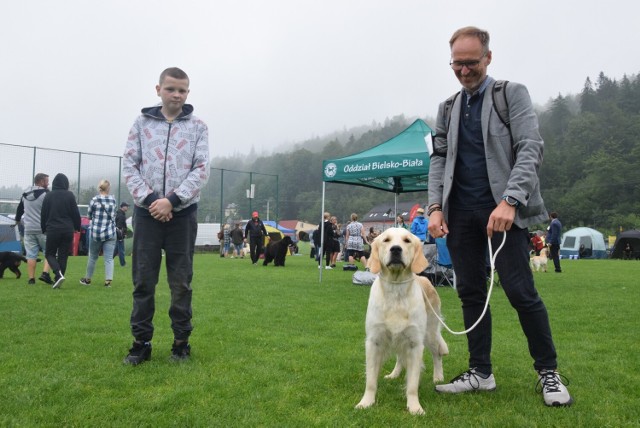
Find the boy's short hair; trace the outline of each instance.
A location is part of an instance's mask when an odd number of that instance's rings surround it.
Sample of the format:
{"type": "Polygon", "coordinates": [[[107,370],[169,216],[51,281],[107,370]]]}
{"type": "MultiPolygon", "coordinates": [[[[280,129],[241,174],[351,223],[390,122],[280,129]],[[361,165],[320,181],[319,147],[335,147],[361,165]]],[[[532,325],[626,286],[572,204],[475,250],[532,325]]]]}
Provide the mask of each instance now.
{"type": "Polygon", "coordinates": [[[189,80],[188,76],[184,71],[179,68],[175,67],[171,67],[166,69],[160,74],[159,80],[159,84],[162,84],[165,79],[167,76],[171,77],[175,79],[179,79],[184,80],[184,79],[189,80]]]}

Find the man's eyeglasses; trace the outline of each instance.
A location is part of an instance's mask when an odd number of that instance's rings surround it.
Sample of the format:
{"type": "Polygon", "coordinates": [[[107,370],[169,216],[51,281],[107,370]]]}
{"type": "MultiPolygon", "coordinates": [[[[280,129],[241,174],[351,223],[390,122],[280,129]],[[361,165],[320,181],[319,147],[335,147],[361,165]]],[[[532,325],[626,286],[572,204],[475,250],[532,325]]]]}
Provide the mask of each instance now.
{"type": "Polygon", "coordinates": [[[466,67],[471,70],[477,68],[480,63],[482,59],[482,58],[478,60],[456,61],[451,60],[449,64],[454,71],[459,71],[463,69],[463,67],[466,67]]]}

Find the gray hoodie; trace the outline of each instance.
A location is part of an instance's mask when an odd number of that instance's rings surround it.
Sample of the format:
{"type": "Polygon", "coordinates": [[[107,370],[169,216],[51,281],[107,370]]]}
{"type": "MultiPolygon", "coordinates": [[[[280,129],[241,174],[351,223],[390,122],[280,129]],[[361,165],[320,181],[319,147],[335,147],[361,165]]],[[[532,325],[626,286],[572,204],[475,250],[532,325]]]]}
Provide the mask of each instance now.
{"type": "Polygon", "coordinates": [[[16,212],[15,222],[18,223],[22,220],[24,227],[24,233],[28,235],[41,234],[43,233],[41,229],[41,213],[43,201],[46,194],[49,190],[39,186],[32,186],[23,193],[16,212]]]}

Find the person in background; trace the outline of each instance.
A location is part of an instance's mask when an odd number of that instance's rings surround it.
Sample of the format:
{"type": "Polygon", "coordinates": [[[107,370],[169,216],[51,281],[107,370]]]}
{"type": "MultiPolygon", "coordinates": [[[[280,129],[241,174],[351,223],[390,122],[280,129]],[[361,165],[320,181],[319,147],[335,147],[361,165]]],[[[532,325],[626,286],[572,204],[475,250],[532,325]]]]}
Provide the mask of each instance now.
{"type": "MultiPolygon", "coordinates": [[[[22,194],[20,202],[17,208],[15,219],[17,225],[24,224],[24,245],[26,253],[28,274],[28,284],[32,285],[35,284],[35,277],[38,255],[40,251],[45,252],[46,246],[46,235],[41,228],[41,215],[42,205],[45,197],[48,192],[49,180],[49,176],[43,173],[38,173],[34,178],[34,184],[22,194]]],[[[54,283],[49,274],[50,267],[48,263],[45,258],[43,270],[39,280],[51,285],[54,283]]]]}
{"type": "Polygon", "coordinates": [[[354,261],[356,259],[360,260],[364,267],[366,266],[367,260],[364,254],[364,244],[366,237],[363,225],[358,221],[358,215],[355,213],[351,213],[351,222],[347,224],[345,238],[348,260],[351,265],[354,261]]]}
{"type": "Polygon", "coordinates": [[[531,240],[531,244],[536,256],[539,256],[541,251],[544,247],[544,243],[541,237],[535,232],[533,232],[532,235],[531,240]]]}
{"type": "Polygon", "coordinates": [[[117,240],[114,252],[114,259],[117,254],[119,257],[120,266],[124,267],[126,265],[125,254],[125,243],[124,239],[126,238],[128,228],[126,222],[126,212],[128,211],[129,205],[127,202],[122,202],[119,209],[117,210],[115,218],[115,224],[117,229],[120,230],[121,235],[121,239],[117,239],[117,240]]]}
{"type": "Polygon", "coordinates": [[[202,189],[208,181],[210,172],[208,130],[207,124],[193,114],[194,107],[186,103],[190,82],[188,75],[181,69],[174,67],[163,70],[155,89],[162,104],[143,109],[130,130],[123,157],[123,176],[135,205],[133,216],[133,248],[132,257],[133,305],[130,319],[131,331],[134,341],[123,363],[137,365],[151,358],[152,347],[151,342],[154,333],[155,295],[161,267],[164,259],[171,296],[169,311],[173,336],[171,355],[173,361],[187,361],[191,355],[190,339],[192,331],[192,300],[193,258],[198,227],[197,212],[202,189]]]}
{"type": "Polygon", "coordinates": [[[396,223],[397,223],[395,227],[402,228],[408,230],[409,230],[409,226],[406,224],[402,215],[398,215],[396,219],[396,223]]]}
{"type": "MultiPolygon", "coordinates": [[[[231,242],[234,248],[236,257],[244,258],[244,235],[240,223],[236,223],[235,227],[230,233],[231,238],[231,242]]],[[[235,257],[232,254],[231,258],[235,257]]]]}
{"type": "Polygon", "coordinates": [[[74,232],[81,232],[81,219],[75,196],[69,189],[69,181],[65,174],[59,173],[54,178],[52,185],[52,191],[46,194],[42,205],[41,218],[41,229],[47,235],[45,253],[46,259],[55,275],[54,281],[52,285],[54,289],[60,288],[65,279],[67,261],[73,242],[74,232]]]}
{"type": "MultiPolygon", "coordinates": [[[[333,257],[334,252],[339,251],[339,243],[337,250],[335,244],[334,235],[337,239],[337,231],[335,231],[334,225],[331,220],[331,216],[329,212],[325,212],[323,216],[324,228],[323,253],[325,257],[326,263],[325,269],[329,270],[333,269],[332,263],[334,258],[333,257]]],[[[319,269],[321,267],[322,257],[320,257],[319,269]]]]}
{"type": "Polygon", "coordinates": [[[557,273],[561,273],[560,257],[559,255],[560,251],[560,247],[562,235],[562,223],[558,220],[558,216],[556,212],[550,212],[550,219],[551,221],[548,230],[546,240],[547,245],[549,245],[549,252],[554,264],[556,274],[557,273]]]}
{"type": "Polygon", "coordinates": [[[106,180],[101,180],[98,186],[98,190],[99,194],[93,197],[89,204],[87,216],[90,220],[90,240],[88,260],[85,276],[78,281],[83,285],[90,285],[97,260],[101,251],[103,251],[105,280],[104,287],[110,287],[113,279],[114,264],[113,259],[113,255],[116,244],[116,225],[115,221],[116,201],[113,195],[110,194],[110,182],[106,180]]]}
{"type": "Polygon", "coordinates": [[[233,257],[233,252],[231,246],[231,233],[230,226],[228,223],[224,225],[223,229],[223,233],[224,257],[233,257]]]}
{"type": "Polygon", "coordinates": [[[435,386],[437,392],[454,394],[472,391],[490,391],[497,388],[491,360],[492,338],[492,317],[490,309],[484,310],[487,299],[486,262],[489,238],[494,251],[505,242],[494,262],[504,291],[518,315],[518,319],[527,341],[537,378],[536,390],[541,392],[546,406],[569,406],[573,401],[557,370],[557,356],[547,310],[534,285],[533,275],[529,266],[528,227],[543,222],[547,216],[540,190],[539,172],[544,144],[539,132],[537,117],[526,87],[514,81],[503,87],[509,108],[510,128],[499,118],[493,104],[493,87],[495,80],[486,74],[492,59],[488,32],[475,27],[464,27],[455,32],[449,42],[451,53],[450,65],[462,88],[458,95],[440,104],[436,122],[436,130],[429,172],[429,232],[435,238],[447,236],[447,243],[456,277],[456,290],[461,301],[465,329],[482,320],[467,335],[470,368],[448,383],[435,386]]]}
{"type": "Polygon", "coordinates": [[[427,236],[428,220],[424,216],[424,209],[421,207],[416,210],[416,214],[410,228],[411,233],[419,238],[423,243],[427,243],[427,236]]]}
{"type": "Polygon", "coordinates": [[[253,265],[256,265],[263,251],[264,239],[269,236],[263,223],[260,219],[258,211],[253,211],[251,220],[250,220],[245,227],[245,239],[249,239],[250,253],[251,260],[253,265]]]}

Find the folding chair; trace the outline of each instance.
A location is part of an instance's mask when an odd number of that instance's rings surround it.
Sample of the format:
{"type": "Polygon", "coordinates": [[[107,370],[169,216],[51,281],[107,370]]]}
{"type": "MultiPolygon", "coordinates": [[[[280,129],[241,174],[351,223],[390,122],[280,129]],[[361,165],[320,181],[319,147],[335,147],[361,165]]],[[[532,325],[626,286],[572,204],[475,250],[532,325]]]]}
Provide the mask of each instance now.
{"type": "Polygon", "coordinates": [[[446,237],[444,238],[436,238],[435,241],[436,253],[434,262],[435,270],[434,275],[435,277],[434,286],[443,286],[447,285],[455,289],[456,288],[455,281],[455,272],[453,268],[449,252],[446,243],[446,237]]]}

